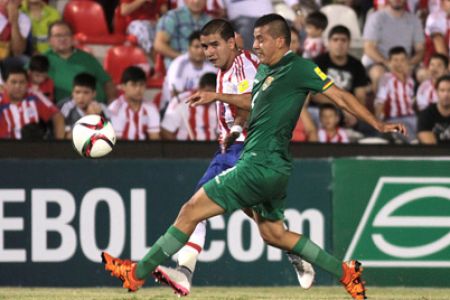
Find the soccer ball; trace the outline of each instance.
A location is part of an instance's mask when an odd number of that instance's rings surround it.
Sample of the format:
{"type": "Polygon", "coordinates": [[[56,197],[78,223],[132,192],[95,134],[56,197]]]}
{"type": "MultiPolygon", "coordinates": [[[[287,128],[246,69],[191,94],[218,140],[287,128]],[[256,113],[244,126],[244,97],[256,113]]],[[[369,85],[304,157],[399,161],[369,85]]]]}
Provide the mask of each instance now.
{"type": "Polygon", "coordinates": [[[81,156],[89,158],[98,158],[107,155],[112,149],[116,141],[116,135],[111,123],[100,116],[91,114],[93,115],[87,115],[78,120],[75,124],[72,131],[72,141],[75,148],[81,156]]]}

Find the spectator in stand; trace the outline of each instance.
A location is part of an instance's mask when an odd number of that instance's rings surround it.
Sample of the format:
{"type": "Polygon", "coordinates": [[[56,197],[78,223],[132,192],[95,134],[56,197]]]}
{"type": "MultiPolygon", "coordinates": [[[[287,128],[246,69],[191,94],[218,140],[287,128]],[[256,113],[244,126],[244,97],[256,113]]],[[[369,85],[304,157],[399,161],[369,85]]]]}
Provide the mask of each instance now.
{"type": "Polygon", "coordinates": [[[31,21],[24,13],[20,12],[19,7],[21,0],[0,0],[0,61],[2,61],[4,67],[7,68],[10,66],[17,66],[17,62],[22,66],[23,61],[12,58],[12,56],[20,56],[24,54],[27,46],[27,37],[29,36],[31,29],[31,21]]]}
{"type": "Polygon", "coordinates": [[[61,102],[58,105],[65,119],[65,137],[69,140],[72,136],[72,129],[76,122],[82,117],[86,115],[93,114],[101,115],[107,119],[109,119],[110,115],[106,105],[95,100],[96,94],[96,78],[88,73],[81,73],[76,75],[73,82],[72,98],[61,102]]]}
{"type": "Polygon", "coordinates": [[[146,87],[146,74],[140,67],[132,66],[124,70],[121,80],[121,87],[123,94],[109,105],[109,109],[111,113],[111,119],[114,130],[115,129],[118,139],[135,141],[140,140],[160,140],[160,116],[158,111],[154,104],[144,99],[144,94],[146,87]]]}
{"type": "Polygon", "coordinates": [[[167,69],[172,60],[188,50],[188,36],[194,31],[199,30],[212,18],[205,13],[206,0],[185,0],[185,6],[170,11],[159,19],[157,26],[157,29],[154,46],[155,50],[165,56],[165,63],[167,69]]]}
{"type": "Polygon", "coordinates": [[[417,136],[420,143],[425,144],[450,144],[450,75],[446,75],[439,78],[436,83],[438,102],[430,105],[424,110],[419,113],[418,122],[418,134],[417,136]]]}
{"type": "Polygon", "coordinates": [[[45,98],[41,98],[34,94],[28,91],[28,82],[27,71],[22,68],[17,67],[10,68],[5,76],[4,92],[0,96],[0,138],[7,139],[22,139],[22,129],[26,126],[32,124],[39,124],[40,121],[52,121],[53,125],[53,134],[56,139],[64,139],[64,118],[54,104],[45,98]]]}
{"type": "Polygon", "coordinates": [[[54,94],[54,83],[52,79],[48,76],[49,68],[49,62],[46,56],[40,55],[36,55],[31,58],[28,66],[29,86],[29,90],[33,93],[41,97],[45,97],[51,101],[55,103],[54,94]]]}
{"type": "Polygon", "coordinates": [[[327,51],[323,40],[322,35],[328,24],[327,16],[319,11],[317,11],[309,14],[306,18],[305,25],[305,29],[307,36],[304,42],[303,49],[303,57],[306,58],[312,59],[327,51]]]}
{"type": "Polygon", "coordinates": [[[428,38],[431,39],[431,43],[427,43],[427,54],[439,53],[449,57],[449,48],[450,38],[449,40],[450,28],[449,22],[450,14],[450,0],[441,0],[441,9],[430,14],[427,18],[425,28],[425,32],[428,38]]]}
{"type": "Polygon", "coordinates": [[[160,13],[160,6],[168,1],[163,0],[120,0],[120,13],[125,18],[127,25],[127,33],[136,36],[139,46],[147,53],[151,52],[156,33],[156,23],[160,13]]]}
{"type": "Polygon", "coordinates": [[[371,81],[373,86],[373,90],[376,91],[378,87],[378,82],[386,70],[389,65],[388,53],[390,49],[397,46],[401,46],[406,50],[409,57],[411,57],[408,63],[411,69],[422,61],[424,50],[424,35],[422,26],[419,18],[415,15],[406,11],[405,6],[405,0],[388,0],[389,5],[387,8],[375,12],[369,16],[364,28],[363,39],[364,37],[364,54],[362,60],[363,64],[368,68],[371,81]]]}
{"type": "Polygon", "coordinates": [[[187,91],[191,91],[198,88],[200,77],[204,74],[209,72],[216,73],[217,69],[209,62],[205,60],[204,53],[200,41],[200,31],[194,31],[189,37],[189,45],[188,52],[177,57],[170,65],[163,85],[162,92],[161,108],[164,108],[173,97],[180,93],[187,91]]]}
{"type": "Polygon", "coordinates": [[[50,62],[49,76],[54,80],[55,86],[55,98],[57,103],[66,98],[71,97],[73,80],[78,73],[85,72],[92,74],[96,78],[97,82],[96,92],[98,101],[103,102],[110,101],[116,97],[116,89],[110,77],[105,71],[96,58],[90,54],[78,49],[74,48],[73,33],[69,24],[63,21],[57,21],[50,26],[49,31],[49,40],[51,48],[45,54],[50,62]]]}
{"type": "Polygon", "coordinates": [[[449,62],[447,56],[437,53],[431,56],[428,67],[429,79],[428,79],[421,83],[417,91],[416,100],[416,105],[418,110],[420,111],[428,107],[431,103],[436,103],[438,99],[436,89],[436,83],[437,79],[444,75],[448,74],[448,66],[449,62]]]}
{"type": "MultiPolygon", "coordinates": [[[[161,123],[161,134],[163,139],[170,140],[216,141],[217,137],[217,121],[216,104],[214,103],[194,107],[190,107],[186,102],[189,96],[193,95],[194,91],[188,91],[174,97],[171,101],[161,123]]],[[[205,73],[200,79],[198,90],[201,91],[216,92],[216,73],[205,73]]]]}
{"type": "Polygon", "coordinates": [[[295,17],[294,22],[294,26],[297,30],[301,30],[304,26],[305,16],[306,16],[310,13],[316,11],[318,11],[322,5],[321,0],[284,0],[285,4],[289,6],[292,10],[294,13],[295,17]]]}
{"type": "Polygon", "coordinates": [[[389,64],[390,72],[385,73],[381,79],[376,96],[375,103],[375,115],[381,120],[392,122],[399,122],[405,124],[408,132],[408,139],[411,140],[415,138],[416,132],[416,116],[413,109],[414,87],[414,82],[412,78],[409,74],[408,57],[406,50],[402,47],[394,47],[389,52],[389,64]]]}
{"type": "Polygon", "coordinates": [[[333,104],[329,103],[330,104],[322,104],[320,107],[320,127],[318,132],[319,142],[322,143],[349,143],[349,139],[347,135],[346,131],[338,126],[340,119],[339,112],[337,108],[333,104]]]}
{"type": "Polygon", "coordinates": [[[290,31],[291,29],[291,39],[290,50],[297,54],[301,56],[302,50],[300,41],[300,37],[299,32],[295,27],[291,26],[290,31]]]}
{"type": "Polygon", "coordinates": [[[48,30],[50,25],[55,22],[61,19],[59,12],[54,8],[42,0],[23,0],[21,8],[22,12],[26,14],[30,18],[32,26],[33,47],[37,52],[42,53],[46,52],[50,47],[48,41],[48,30]]]}

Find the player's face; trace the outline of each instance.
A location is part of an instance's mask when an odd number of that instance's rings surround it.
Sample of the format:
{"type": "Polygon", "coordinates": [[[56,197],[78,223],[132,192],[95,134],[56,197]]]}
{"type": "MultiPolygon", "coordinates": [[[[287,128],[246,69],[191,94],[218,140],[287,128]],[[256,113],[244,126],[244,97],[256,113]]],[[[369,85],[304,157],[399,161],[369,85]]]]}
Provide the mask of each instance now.
{"type": "Polygon", "coordinates": [[[446,109],[450,109],[450,81],[441,81],[437,89],[438,101],[439,105],[446,109]]]}
{"type": "Polygon", "coordinates": [[[405,6],[405,1],[407,0],[389,0],[389,5],[390,5],[392,9],[397,10],[403,10],[405,6]]]}
{"type": "Polygon", "coordinates": [[[394,72],[406,74],[408,71],[408,62],[407,57],[405,54],[401,53],[402,54],[398,54],[392,55],[392,56],[389,61],[390,66],[392,70],[394,72]]]}
{"type": "Polygon", "coordinates": [[[261,27],[256,27],[254,30],[254,38],[253,47],[254,51],[257,55],[261,63],[268,65],[272,65],[275,61],[275,56],[279,46],[280,46],[280,39],[284,42],[282,38],[274,38],[270,35],[269,31],[269,27],[266,25],[261,27]]]}
{"type": "Polygon", "coordinates": [[[234,59],[234,53],[236,45],[234,38],[230,38],[227,42],[217,33],[212,34],[207,36],[201,35],[201,44],[205,57],[216,67],[225,70],[231,65],[234,59]]]}
{"type": "Polygon", "coordinates": [[[300,43],[299,38],[296,32],[292,31],[291,32],[291,39],[290,50],[294,52],[294,53],[298,53],[300,49],[300,43]]]}
{"type": "Polygon", "coordinates": [[[189,47],[189,49],[188,50],[190,59],[195,63],[201,63],[204,61],[205,57],[200,41],[201,40],[194,40],[189,47]]]}
{"type": "Polygon", "coordinates": [[[132,101],[139,102],[143,100],[144,94],[146,87],[146,82],[142,81],[137,82],[129,81],[126,83],[121,85],[124,92],[124,95],[126,99],[132,101]]]}
{"type": "Polygon", "coordinates": [[[29,72],[29,77],[32,84],[40,85],[41,84],[48,78],[48,74],[46,72],[30,71],[29,72]]]}
{"type": "Polygon", "coordinates": [[[75,103],[81,110],[85,111],[88,107],[91,102],[94,101],[96,93],[95,90],[93,90],[87,87],[81,86],[76,86],[73,88],[72,95],[73,99],[75,103]]]}
{"type": "Polygon", "coordinates": [[[66,53],[72,51],[73,42],[72,38],[72,34],[70,30],[67,26],[63,25],[55,25],[57,26],[53,26],[50,36],[49,41],[51,48],[57,53],[66,53]]]}
{"type": "Polygon", "coordinates": [[[5,83],[5,87],[8,93],[8,96],[14,101],[18,101],[22,100],[25,96],[27,92],[27,88],[28,82],[26,76],[23,74],[10,74],[6,82],[5,83]]]}
{"type": "Polygon", "coordinates": [[[330,109],[325,109],[320,112],[320,118],[321,126],[326,130],[331,130],[335,129],[339,121],[339,118],[337,114],[334,110],[330,109]]]}
{"type": "Polygon", "coordinates": [[[329,51],[332,56],[341,57],[346,56],[348,53],[349,49],[349,45],[350,45],[348,37],[344,34],[333,34],[329,40],[329,51]]]}
{"type": "Polygon", "coordinates": [[[447,73],[447,69],[443,61],[440,59],[434,58],[436,59],[431,59],[429,63],[429,68],[428,66],[429,73],[432,79],[436,79],[446,74],[447,73]]]}

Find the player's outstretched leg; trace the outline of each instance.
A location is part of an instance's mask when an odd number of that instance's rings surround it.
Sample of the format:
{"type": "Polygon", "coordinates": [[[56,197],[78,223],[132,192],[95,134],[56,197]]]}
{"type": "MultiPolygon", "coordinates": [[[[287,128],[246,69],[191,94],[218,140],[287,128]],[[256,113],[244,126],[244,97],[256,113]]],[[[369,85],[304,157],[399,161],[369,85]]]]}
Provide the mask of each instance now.
{"type": "Polygon", "coordinates": [[[308,262],[303,259],[299,256],[291,252],[286,252],[288,259],[292,265],[296,273],[298,281],[300,285],[303,289],[307,289],[311,288],[314,282],[315,276],[315,272],[313,266],[308,262]]]}
{"type": "Polygon", "coordinates": [[[158,266],[153,273],[153,275],[158,282],[170,286],[177,295],[185,296],[189,294],[192,284],[192,279],[198,256],[204,245],[206,233],[206,221],[202,221],[197,225],[188,242],[178,253],[178,263],[176,269],[163,266],[158,266]]]}

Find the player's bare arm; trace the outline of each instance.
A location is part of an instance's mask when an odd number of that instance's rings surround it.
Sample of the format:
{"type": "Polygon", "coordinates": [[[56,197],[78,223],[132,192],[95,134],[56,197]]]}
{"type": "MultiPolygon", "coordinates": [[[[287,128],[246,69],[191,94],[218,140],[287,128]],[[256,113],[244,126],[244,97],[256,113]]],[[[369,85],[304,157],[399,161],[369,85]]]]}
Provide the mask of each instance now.
{"type": "Polygon", "coordinates": [[[333,85],[333,86],[326,90],[323,94],[330,98],[337,106],[345,110],[371,125],[380,132],[384,133],[391,132],[399,132],[405,135],[407,134],[406,129],[404,125],[400,123],[385,123],[378,120],[365,106],[361,105],[357,99],[351,94],[333,85]]]}
{"type": "Polygon", "coordinates": [[[194,94],[188,98],[187,103],[194,107],[200,105],[204,105],[216,101],[221,101],[228,104],[234,105],[239,108],[247,111],[251,111],[251,94],[221,94],[213,92],[199,91],[194,94]]]}

